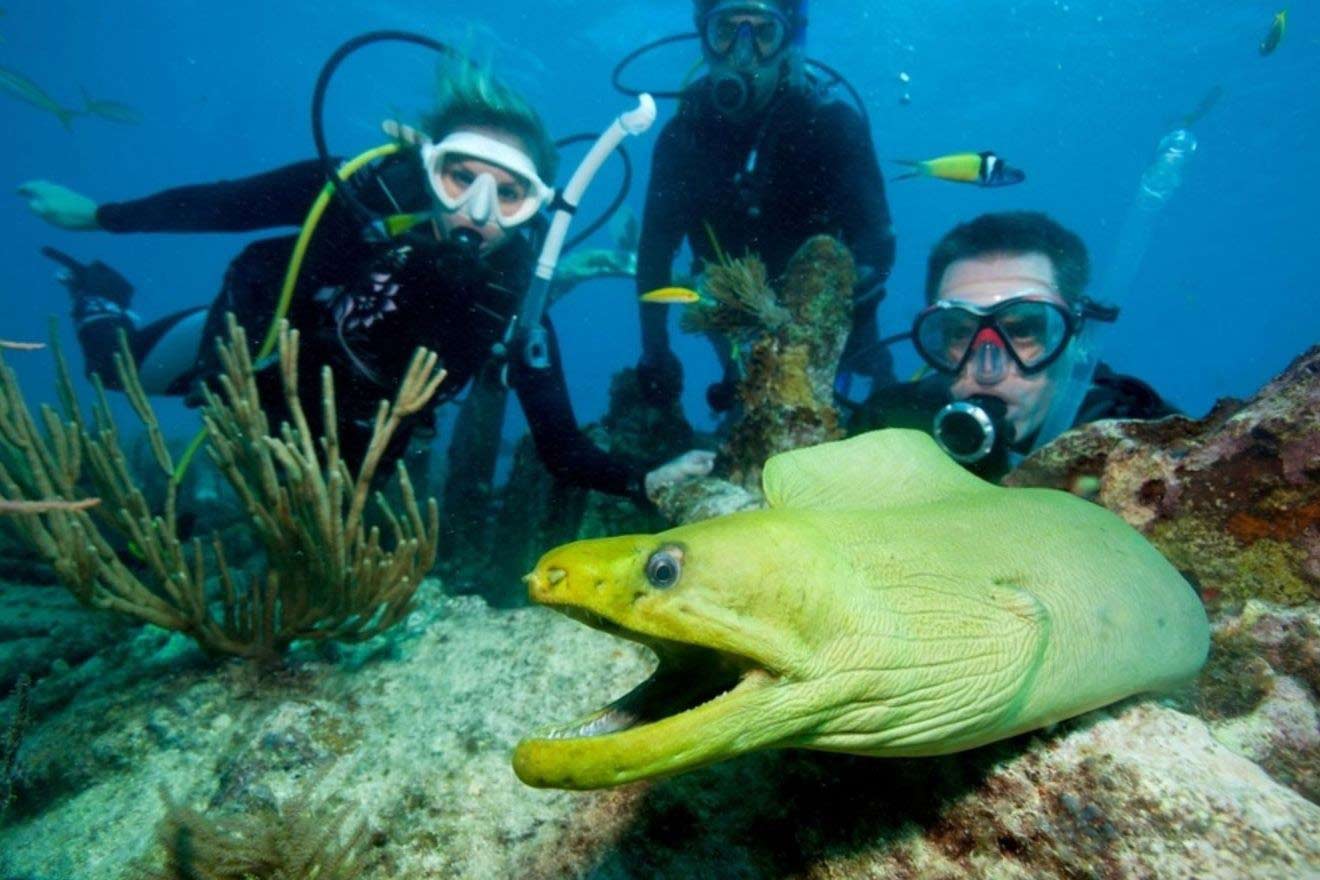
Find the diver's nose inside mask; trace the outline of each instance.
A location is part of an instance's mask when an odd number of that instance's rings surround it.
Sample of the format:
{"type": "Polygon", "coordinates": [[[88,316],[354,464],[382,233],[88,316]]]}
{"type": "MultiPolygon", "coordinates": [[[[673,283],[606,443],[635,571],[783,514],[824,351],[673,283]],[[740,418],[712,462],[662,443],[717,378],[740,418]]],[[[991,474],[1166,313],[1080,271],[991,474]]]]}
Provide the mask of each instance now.
{"type": "Polygon", "coordinates": [[[1000,382],[1005,376],[1007,358],[1004,341],[993,328],[985,328],[978,333],[972,344],[972,359],[975,369],[974,375],[979,384],[990,385],[1000,382]]]}

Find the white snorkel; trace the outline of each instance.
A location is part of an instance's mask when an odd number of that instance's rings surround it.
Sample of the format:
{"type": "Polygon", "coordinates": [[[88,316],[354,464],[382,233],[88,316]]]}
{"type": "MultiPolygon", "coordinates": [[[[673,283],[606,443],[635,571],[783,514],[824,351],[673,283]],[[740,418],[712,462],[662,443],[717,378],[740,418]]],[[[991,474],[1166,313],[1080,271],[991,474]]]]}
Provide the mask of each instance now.
{"type": "Polygon", "coordinates": [[[547,235],[539,256],[535,273],[521,311],[514,321],[510,331],[509,345],[534,369],[545,369],[550,365],[547,335],[541,323],[547,306],[550,287],[571,222],[583,195],[604,162],[627,136],[644,134],[653,124],[657,116],[656,104],[651,95],[644,93],[639,96],[637,107],[618,116],[600,136],[551,206],[552,217],[547,235]]]}
{"type": "Polygon", "coordinates": [[[1143,173],[1137,194],[1121,229],[1115,257],[1111,265],[1106,288],[1113,314],[1105,321],[1087,320],[1071,345],[1069,372],[1053,402],[1033,445],[1033,449],[1043,446],[1071,428],[1078,416],[1098,368],[1102,338],[1102,323],[1111,323],[1117,315],[1117,304],[1128,298],[1153,238],[1157,222],[1166,204],[1182,184],[1185,167],[1198,146],[1195,136],[1188,130],[1179,128],[1165,135],[1160,141],[1155,159],[1143,173]]]}

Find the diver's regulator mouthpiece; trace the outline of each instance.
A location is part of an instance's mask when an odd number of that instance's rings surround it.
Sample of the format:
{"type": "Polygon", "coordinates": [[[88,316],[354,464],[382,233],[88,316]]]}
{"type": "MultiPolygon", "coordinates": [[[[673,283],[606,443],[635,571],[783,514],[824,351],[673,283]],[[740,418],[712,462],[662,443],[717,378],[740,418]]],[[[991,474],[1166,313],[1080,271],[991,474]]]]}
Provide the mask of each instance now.
{"type": "Polygon", "coordinates": [[[748,73],[727,72],[712,76],[712,96],[713,102],[719,111],[726,114],[736,114],[746,109],[751,101],[754,86],[748,73]]]}
{"type": "Polygon", "coordinates": [[[484,243],[484,239],[480,232],[470,227],[458,227],[448,234],[448,240],[457,245],[464,250],[474,255],[478,253],[484,243]]]}
{"type": "Polygon", "coordinates": [[[986,395],[978,395],[967,399],[953,402],[942,408],[935,416],[933,434],[938,445],[955,460],[967,466],[977,465],[992,458],[1006,457],[1009,445],[1012,441],[1012,429],[1006,419],[1007,406],[1003,400],[986,395]]]}

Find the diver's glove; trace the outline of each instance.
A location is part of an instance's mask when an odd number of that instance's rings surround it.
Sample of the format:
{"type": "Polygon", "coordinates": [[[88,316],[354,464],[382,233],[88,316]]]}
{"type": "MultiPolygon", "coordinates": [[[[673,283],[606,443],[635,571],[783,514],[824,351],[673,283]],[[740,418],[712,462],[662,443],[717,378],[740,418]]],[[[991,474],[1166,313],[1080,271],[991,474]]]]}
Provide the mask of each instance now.
{"type": "Polygon", "coordinates": [[[642,483],[648,500],[655,501],[659,492],[668,487],[686,480],[708,476],[713,470],[717,454],[706,450],[691,450],[647,473],[642,483]]]}
{"type": "Polygon", "coordinates": [[[683,369],[680,361],[667,347],[656,351],[644,352],[637,366],[637,373],[644,400],[650,405],[660,407],[672,405],[678,401],[683,389],[683,369]]]}
{"type": "Polygon", "coordinates": [[[20,185],[17,191],[19,196],[27,201],[29,209],[40,218],[58,228],[74,231],[96,230],[101,228],[97,219],[98,205],[95,201],[67,187],[44,180],[33,180],[20,185]]]}

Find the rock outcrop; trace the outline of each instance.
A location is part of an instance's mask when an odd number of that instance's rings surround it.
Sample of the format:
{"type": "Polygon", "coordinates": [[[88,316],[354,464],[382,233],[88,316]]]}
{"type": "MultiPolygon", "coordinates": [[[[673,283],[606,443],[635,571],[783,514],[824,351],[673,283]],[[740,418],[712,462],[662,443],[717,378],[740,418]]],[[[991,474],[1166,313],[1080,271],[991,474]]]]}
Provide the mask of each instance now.
{"type": "Polygon", "coordinates": [[[1320,868],[1320,809],[1216,738],[1214,724],[1153,702],[1130,703],[1068,722],[1055,730],[944,759],[887,760],[804,752],[773,752],[749,756],[668,780],[589,794],[522,787],[509,766],[515,741],[541,724],[566,720],[620,694],[650,671],[647,652],[542,609],[494,611],[476,598],[445,599],[432,582],[422,591],[419,611],[390,636],[325,655],[299,652],[283,673],[257,675],[245,664],[210,665],[185,638],[143,629],[74,689],[60,683],[77,672],[49,675],[33,689],[34,720],[20,756],[20,789],[8,825],[0,828],[0,876],[94,880],[124,876],[129,865],[156,852],[154,827],[167,813],[159,791],[214,818],[259,812],[313,789],[329,814],[349,807],[348,827],[366,821],[373,841],[364,878],[759,878],[1301,877],[1320,868]]]}
{"type": "Polygon", "coordinates": [[[1198,586],[1208,605],[1258,598],[1289,605],[1320,602],[1320,346],[1297,358],[1286,371],[1246,402],[1222,400],[1205,419],[1170,418],[1154,422],[1104,421],[1073,430],[1031,456],[1006,480],[1007,484],[1083,489],[1139,529],[1198,586]]]}

